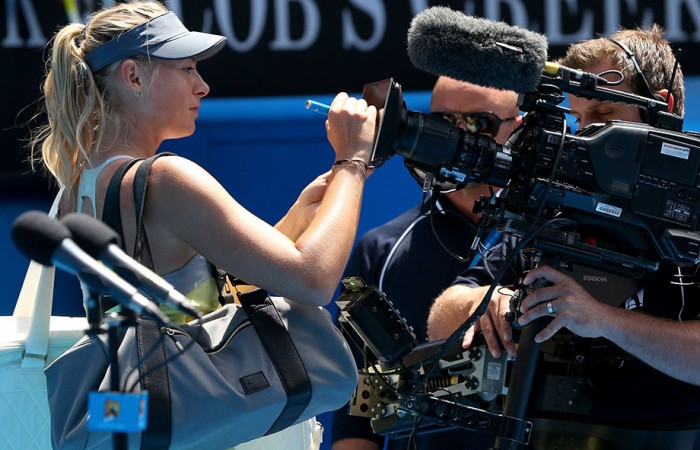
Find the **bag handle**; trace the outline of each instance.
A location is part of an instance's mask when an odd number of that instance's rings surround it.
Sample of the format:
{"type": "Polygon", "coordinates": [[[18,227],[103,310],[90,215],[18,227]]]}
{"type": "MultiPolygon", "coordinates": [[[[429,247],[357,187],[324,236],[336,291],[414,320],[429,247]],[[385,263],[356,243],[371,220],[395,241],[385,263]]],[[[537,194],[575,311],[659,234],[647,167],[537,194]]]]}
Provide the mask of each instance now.
{"type": "MultiPolygon", "coordinates": [[[[139,369],[142,388],[149,391],[148,428],[142,433],[141,449],[156,449],[169,448],[172,434],[172,411],[169,381],[167,369],[167,359],[159,326],[150,320],[139,320],[136,326],[136,336],[138,344],[139,358],[139,369]]],[[[157,158],[173,154],[165,152],[148,158],[139,166],[135,175],[133,187],[137,224],[134,251],[134,259],[153,270],[153,262],[143,220],[143,213],[145,205],[146,189],[151,166],[157,158]]]]}
{"type": "Polygon", "coordinates": [[[119,236],[121,240],[121,247],[125,251],[125,245],[123,237],[123,229],[121,220],[120,203],[120,192],[121,182],[124,176],[130,167],[142,159],[134,159],[122,163],[113,175],[106,191],[102,216],[102,221],[113,229],[119,236]]]}
{"type": "MultiPolygon", "coordinates": [[[[20,324],[26,324],[26,328],[22,327],[17,331],[22,332],[26,331],[25,350],[22,357],[22,368],[43,368],[48,351],[50,317],[52,309],[53,291],[55,276],[55,266],[45,266],[31,260],[13,313],[13,317],[25,319],[16,321],[20,324]]],[[[57,218],[58,208],[63,192],[62,187],[55,198],[48,214],[51,218],[57,218]]]]}
{"type": "Polygon", "coordinates": [[[311,400],[312,388],[308,373],[289,333],[283,322],[278,310],[272,302],[267,291],[258,288],[238,295],[239,300],[255,329],[262,344],[276,369],[283,387],[287,396],[287,401],[281,413],[266,434],[267,435],[275,433],[293,425],[306,408],[311,400]]]}

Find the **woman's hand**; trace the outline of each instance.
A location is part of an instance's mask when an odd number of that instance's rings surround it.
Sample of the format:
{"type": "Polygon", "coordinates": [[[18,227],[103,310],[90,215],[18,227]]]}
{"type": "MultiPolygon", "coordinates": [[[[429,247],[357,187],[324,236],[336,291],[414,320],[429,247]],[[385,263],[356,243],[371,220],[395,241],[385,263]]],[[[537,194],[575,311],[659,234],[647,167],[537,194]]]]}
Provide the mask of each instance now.
{"type": "Polygon", "coordinates": [[[330,170],[316,178],[304,188],[297,199],[283,219],[277,223],[276,227],[294,242],[304,232],[315,216],[324,197],[332,175],[330,170]]]}
{"type": "Polygon", "coordinates": [[[300,194],[297,200],[298,205],[304,212],[304,216],[309,218],[309,223],[313,217],[314,217],[325,194],[329,182],[332,175],[332,171],[328,171],[320,175],[305,187],[300,194]]]}
{"type": "Polygon", "coordinates": [[[374,143],[377,112],[375,107],[367,104],[366,100],[350,97],[345,93],[339,93],[331,104],[326,123],[328,138],[336,152],[336,159],[347,159],[358,158],[367,163],[374,143]]]}

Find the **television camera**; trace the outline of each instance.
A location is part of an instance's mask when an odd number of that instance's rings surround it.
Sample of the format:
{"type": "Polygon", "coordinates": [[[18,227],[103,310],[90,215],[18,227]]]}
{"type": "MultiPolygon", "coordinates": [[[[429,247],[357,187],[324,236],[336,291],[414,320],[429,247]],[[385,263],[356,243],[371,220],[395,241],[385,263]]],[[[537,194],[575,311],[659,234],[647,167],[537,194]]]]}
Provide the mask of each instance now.
{"type": "Polygon", "coordinates": [[[360,371],[358,386],[350,404],[350,414],[370,418],[374,433],[396,437],[406,436],[417,427],[422,434],[457,427],[505,438],[517,442],[527,442],[530,424],[524,420],[499,414],[500,402],[507,391],[507,377],[512,359],[504,353],[498,359],[492,356],[482,341],[465,350],[453,345],[446,351],[441,351],[445,341],[423,344],[419,344],[410,326],[384,294],[357,277],[342,279],[343,291],[336,301],[340,312],[340,323],[343,328],[350,327],[363,342],[369,353],[365,355],[366,365],[360,371]],[[423,422],[419,425],[415,420],[419,418],[423,422]]]}
{"type": "MultiPolygon", "coordinates": [[[[598,268],[601,273],[636,279],[664,264],[691,266],[700,262],[700,134],[682,130],[682,118],[667,112],[667,102],[607,88],[603,78],[583,72],[574,77],[557,69],[544,72],[536,91],[519,95],[519,107],[525,114],[521,125],[502,146],[492,139],[454,126],[440,115],[407,110],[399,84],[392,79],[366,84],[362,97],[380,110],[371,164],[377,168],[395,154],[401,155],[407,168],[425,189],[453,190],[475,181],[504,189],[477,202],[474,210],[482,214],[478,235],[494,230],[516,236],[538,254],[598,268]],[[573,135],[567,125],[563,93],[639,107],[646,124],[615,120],[586,127],[573,135]]],[[[527,443],[533,425],[524,419],[538,348],[533,339],[541,324],[522,330],[517,360],[491,358],[484,345],[462,350],[454,341],[484,313],[491,290],[477,310],[448,341],[419,345],[409,327],[382,293],[356,279],[346,279],[338,304],[343,325],[353,328],[375,360],[361,370],[359,387],[351,403],[351,414],[369,416],[375,433],[396,436],[454,427],[458,427],[496,436],[496,449],[527,443]]],[[[513,316],[528,290],[522,286],[512,302],[513,316]]]]}
{"type": "Polygon", "coordinates": [[[382,111],[371,161],[376,168],[395,154],[403,156],[406,166],[425,188],[455,189],[473,181],[503,188],[500,195],[482,199],[475,208],[483,217],[480,225],[484,231],[494,229],[522,237],[537,229],[536,246],[551,254],[561,254],[617,272],[639,274],[656,270],[661,261],[683,266],[700,263],[700,137],[698,133],[681,131],[682,118],[664,111],[665,102],[599,86],[597,76],[584,73],[583,81],[567,77],[543,75],[536,91],[520,95],[520,109],[525,112],[522,124],[512,135],[506,145],[499,145],[489,137],[470,132],[453,125],[439,115],[410,111],[403,102],[401,86],[391,79],[365,85],[362,97],[382,111]],[[592,125],[572,135],[566,123],[563,91],[586,98],[636,105],[644,110],[647,123],[616,121],[592,125]]]}

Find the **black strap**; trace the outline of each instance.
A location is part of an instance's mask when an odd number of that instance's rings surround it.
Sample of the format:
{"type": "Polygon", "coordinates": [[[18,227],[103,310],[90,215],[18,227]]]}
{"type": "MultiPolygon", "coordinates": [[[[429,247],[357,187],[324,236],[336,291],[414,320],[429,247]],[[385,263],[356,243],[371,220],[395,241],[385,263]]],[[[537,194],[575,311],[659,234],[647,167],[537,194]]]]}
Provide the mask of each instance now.
{"type": "MultiPolygon", "coordinates": [[[[142,390],[149,391],[148,426],[142,434],[141,449],[158,449],[169,448],[172,434],[172,412],[167,362],[160,329],[156,323],[150,320],[140,319],[135,326],[137,345],[139,356],[139,371],[142,390]]],[[[146,235],[142,217],[145,204],[146,188],[150,169],[155,159],[173,153],[161,153],[144,160],[137,170],[133,184],[136,218],[137,224],[134,251],[134,259],[149,268],[153,268],[152,258],[146,235]]],[[[107,190],[103,212],[103,221],[112,227],[123,238],[123,228],[121,224],[120,199],[121,182],[126,172],[137,160],[133,160],[121,165],[111,179],[107,190]]]]}
{"type": "MultiPolygon", "coordinates": [[[[125,246],[120,207],[120,192],[121,182],[126,172],[140,159],[134,159],[125,162],[116,170],[111,179],[106,192],[103,208],[102,221],[112,228],[117,233],[120,238],[120,245],[124,251],[125,246]]],[[[110,296],[100,295],[100,308],[103,313],[119,305],[117,301],[113,300],[110,296]]]]}
{"type": "Polygon", "coordinates": [[[240,301],[256,331],[262,344],[276,369],[287,396],[287,402],[283,410],[266,434],[267,435],[280,431],[294,424],[308,405],[311,399],[311,383],[301,358],[277,310],[266,291],[261,289],[256,289],[239,295],[240,301]]]}
{"type": "Polygon", "coordinates": [[[163,336],[157,323],[149,319],[140,318],[135,326],[137,347],[139,356],[139,372],[142,389],[149,392],[149,400],[147,421],[148,425],[142,434],[141,449],[166,449],[170,447],[172,431],[172,413],[169,380],[167,368],[167,358],[163,343],[163,336]]]}
{"type": "Polygon", "coordinates": [[[103,208],[102,221],[115,230],[122,240],[121,245],[122,249],[126,249],[123,237],[123,231],[120,208],[120,192],[121,182],[128,169],[140,159],[135,159],[126,162],[121,165],[114,174],[111,179],[106,192],[103,208]]]}
{"type": "Polygon", "coordinates": [[[173,153],[164,152],[153,156],[144,160],[138,168],[134,178],[133,189],[136,217],[137,222],[134,252],[133,252],[135,259],[147,267],[152,269],[154,266],[143,220],[143,215],[148,181],[148,177],[152,165],[158,157],[173,155],[173,153]]]}
{"type": "MultiPolygon", "coordinates": [[[[139,368],[141,379],[142,389],[149,392],[148,426],[142,435],[141,449],[160,449],[169,448],[172,434],[172,409],[166,356],[163,341],[163,337],[158,326],[152,321],[141,320],[137,326],[137,338],[140,364],[139,368]]],[[[134,258],[147,267],[153,269],[153,263],[143,220],[143,215],[149,172],[154,161],[161,156],[172,155],[169,153],[161,153],[144,160],[138,168],[134,178],[133,187],[137,225],[134,249],[134,258]]]]}

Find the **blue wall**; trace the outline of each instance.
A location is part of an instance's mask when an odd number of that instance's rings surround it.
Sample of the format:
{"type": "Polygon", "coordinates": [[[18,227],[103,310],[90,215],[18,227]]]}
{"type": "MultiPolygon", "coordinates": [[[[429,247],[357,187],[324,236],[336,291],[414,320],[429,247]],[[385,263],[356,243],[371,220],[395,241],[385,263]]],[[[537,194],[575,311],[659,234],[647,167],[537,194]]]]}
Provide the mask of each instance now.
{"type": "MultiPolygon", "coordinates": [[[[196,161],[215,176],[241,204],[268,222],[275,223],[286,211],[303,187],[315,177],[329,168],[334,160],[334,153],[326,138],[323,116],[304,109],[305,96],[279,98],[227,99],[208,99],[203,102],[196,133],[191,138],[165,142],[161,150],[172,151],[196,161]]],[[[422,193],[417,184],[408,174],[400,157],[394,157],[374,173],[367,182],[358,235],[384,222],[411,207],[421,200],[422,193]]],[[[24,211],[35,209],[48,210],[51,199],[48,195],[40,198],[7,198],[0,201],[0,282],[5,296],[0,303],[0,315],[11,314],[28,262],[15,248],[10,239],[10,230],[13,220],[24,211]]],[[[77,283],[70,276],[59,273],[55,292],[54,313],[65,315],[81,314],[82,308],[77,283]]],[[[686,80],[687,96],[685,130],[700,130],[700,108],[696,105],[700,94],[700,77],[686,80]]],[[[428,112],[429,92],[404,94],[408,109],[428,112]]],[[[326,95],[307,97],[330,104],[332,98],[326,95]]],[[[320,419],[329,429],[330,419],[324,416],[320,419]]],[[[330,437],[326,434],[324,448],[329,448],[330,437]]]]}

